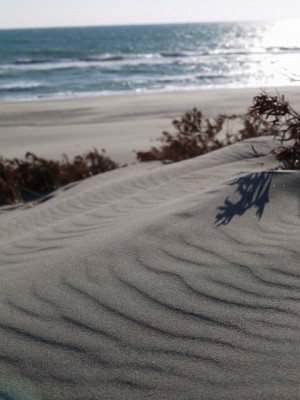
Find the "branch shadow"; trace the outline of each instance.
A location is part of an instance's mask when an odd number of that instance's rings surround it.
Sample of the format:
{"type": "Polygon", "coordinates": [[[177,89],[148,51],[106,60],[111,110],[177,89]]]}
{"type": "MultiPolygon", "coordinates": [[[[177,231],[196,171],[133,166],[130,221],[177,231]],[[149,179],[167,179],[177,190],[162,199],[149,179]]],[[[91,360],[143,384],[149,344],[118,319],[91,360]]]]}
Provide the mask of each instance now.
{"type": "Polygon", "coordinates": [[[256,214],[259,220],[262,216],[266,205],[269,201],[269,191],[272,179],[272,173],[268,172],[260,172],[258,173],[250,174],[246,176],[240,177],[229,184],[232,186],[237,186],[235,192],[240,195],[240,199],[235,202],[230,200],[227,196],[223,206],[218,207],[219,211],[215,219],[215,223],[217,226],[229,224],[234,216],[241,216],[248,210],[253,207],[256,208],[256,214]]]}

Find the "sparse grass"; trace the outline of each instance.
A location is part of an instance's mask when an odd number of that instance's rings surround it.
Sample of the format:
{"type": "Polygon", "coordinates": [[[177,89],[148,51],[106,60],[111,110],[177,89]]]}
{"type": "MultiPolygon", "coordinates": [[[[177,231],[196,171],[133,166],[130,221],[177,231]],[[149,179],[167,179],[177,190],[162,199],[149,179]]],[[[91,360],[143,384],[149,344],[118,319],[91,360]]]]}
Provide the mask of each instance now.
{"type": "Polygon", "coordinates": [[[101,155],[96,149],[81,156],[76,156],[71,162],[65,155],[61,161],[46,160],[31,153],[27,153],[24,160],[21,160],[16,158],[11,160],[0,158],[0,205],[18,203],[30,199],[37,199],[50,192],[69,183],[84,179],[91,176],[118,168],[118,164],[105,155],[104,150],[101,155]]]}

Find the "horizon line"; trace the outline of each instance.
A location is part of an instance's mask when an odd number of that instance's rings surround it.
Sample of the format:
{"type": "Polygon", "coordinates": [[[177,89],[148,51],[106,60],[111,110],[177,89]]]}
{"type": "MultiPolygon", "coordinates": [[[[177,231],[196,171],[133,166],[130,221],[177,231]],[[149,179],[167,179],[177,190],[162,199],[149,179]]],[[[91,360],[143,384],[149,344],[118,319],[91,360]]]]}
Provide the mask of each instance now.
{"type": "Polygon", "coordinates": [[[262,22],[269,23],[287,20],[291,20],[291,17],[286,19],[252,19],[230,20],[194,21],[160,22],[133,23],[108,24],[104,24],[94,25],[96,24],[88,25],[60,25],[52,26],[54,25],[44,26],[34,26],[26,27],[28,26],[20,27],[0,27],[0,31],[9,30],[26,30],[49,29],[65,29],[84,28],[117,27],[145,26],[162,25],[183,25],[202,24],[235,23],[243,23],[247,22],[249,23],[262,22]]]}

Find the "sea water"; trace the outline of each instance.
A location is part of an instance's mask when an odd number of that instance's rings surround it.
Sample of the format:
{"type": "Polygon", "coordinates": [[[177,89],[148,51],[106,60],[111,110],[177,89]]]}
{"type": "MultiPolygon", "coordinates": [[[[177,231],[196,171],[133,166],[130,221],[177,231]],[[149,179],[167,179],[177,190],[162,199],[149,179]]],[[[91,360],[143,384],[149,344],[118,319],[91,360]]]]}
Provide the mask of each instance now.
{"type": "Polygon", "coordinates": [[[0,101],[10,101],[87,96],[136,92],[157,92],[214,88],[261,87],[288,85],[298,85],[300,80],[300,37],[290,23],[236,22],[234,23],[214,23],[126,26],[9,30],[0,30],[0,101]]]}

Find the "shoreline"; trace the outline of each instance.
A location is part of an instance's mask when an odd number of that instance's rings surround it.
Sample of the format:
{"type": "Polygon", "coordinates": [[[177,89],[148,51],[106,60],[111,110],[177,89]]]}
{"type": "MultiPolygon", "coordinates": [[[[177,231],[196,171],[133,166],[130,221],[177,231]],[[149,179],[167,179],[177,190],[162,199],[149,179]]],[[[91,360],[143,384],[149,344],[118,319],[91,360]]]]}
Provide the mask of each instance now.
{"type": "Polygon", "coordinates": [[[179,88],[171,90],[164,90],[130,91],[118,91],[86,92],[82,93],[80,92],[74,93],[70,96],[52,97],[31,98],[27,99],[25,98],[4,100],[0,98],[0,104],[2,105],[36,103],[44,103],[88,100],[106,98],[143,96],[168,95],[183,93],[192,93],[196,92],[198,93],[215,91],[213,92],[224,91],[250,91],[255,90],[266,91],[271,90],[272,91],[277,90],[280,94],[281,89],[294,91],[295,90],[300,89],[300,79],[299,83],[291,85],[282,84],[276,85],[248,86],[232,87],[221,86],[209,87],[204,86],[203,88],[199,87],[193,88],[179,88]]]}
{"type": "MultiPolygon", "coordinates": [[[[14,157],[23,158],[26,152],[32,152],[41,157],[60,159],[63,154],[72,157],[96,148],[100,151],[104,148],[110,158],[122,164],[135,162],[135,156],[134,151],[146,150],[160,143],[156,139],[160,137],[162,131],[173,132],[172,119],[181,117],[184,112],[196,107],[203,112],[204,117],[214,117],[221,113],[229,115],[243,115],[251,105],[253,96],[258,94],[264,89],[258,88],[247,88],[245,89],[228,89],[168,92],[151,94],[129,94],[120,96],[112,95],[97,97],[26,102],[3,103],[0,112],[0,123],[1,135],[0,139],[1,157],[10,158],[14,157]]],[[[285,96],[296,110],[300,108],[300,89],[288,86],[277,89],[273,88],[266,89],[267,93],[276,94],[276,91],[285,96]]]]}

